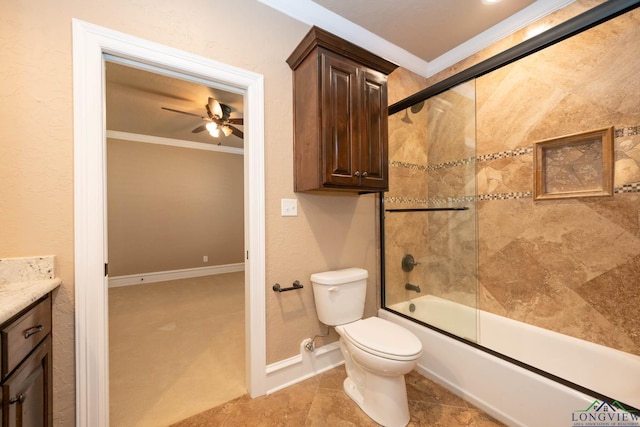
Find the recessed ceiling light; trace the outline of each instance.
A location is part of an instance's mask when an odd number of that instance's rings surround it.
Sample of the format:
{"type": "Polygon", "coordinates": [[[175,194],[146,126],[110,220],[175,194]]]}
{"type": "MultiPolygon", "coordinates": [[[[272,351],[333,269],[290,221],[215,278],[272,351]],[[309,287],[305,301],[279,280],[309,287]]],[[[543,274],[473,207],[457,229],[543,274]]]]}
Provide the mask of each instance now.
{"type": "Polygon", "coordinates": [[[498,3],[501,0],[481,0],[483,4],[491,5],[492,4],[498,3]]]}

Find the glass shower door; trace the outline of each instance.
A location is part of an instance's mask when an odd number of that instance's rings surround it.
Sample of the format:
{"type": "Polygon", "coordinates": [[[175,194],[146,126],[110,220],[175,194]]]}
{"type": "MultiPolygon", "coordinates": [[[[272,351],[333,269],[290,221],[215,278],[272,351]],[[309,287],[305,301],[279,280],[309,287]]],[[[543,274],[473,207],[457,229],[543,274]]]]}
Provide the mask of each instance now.
{"type": "Polygon", "coordinates": [[[384,304],[386,308],[471,341],[477,341],[477,254],[475,136],[475,80],[460,85],[391,116],[389,121],[390,167],[390,191],[385,194],[383,202],[384,214],[384,304]]]}

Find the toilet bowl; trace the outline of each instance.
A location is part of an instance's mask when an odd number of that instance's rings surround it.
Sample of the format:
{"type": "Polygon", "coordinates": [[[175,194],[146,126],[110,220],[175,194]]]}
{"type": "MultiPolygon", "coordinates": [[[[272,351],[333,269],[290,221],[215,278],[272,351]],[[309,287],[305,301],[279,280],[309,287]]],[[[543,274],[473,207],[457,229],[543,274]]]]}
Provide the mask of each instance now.
{"type": "Polygon", "coordinates": [[[372,317],[334,328],[340,336],[340,347],[345,360],[347,376],[344,382],[344,389],[348,396],[358,404],[363,411],[375,421],[387,427],[406,426],[410,420],[404,375],[414,369],[418,358],[422,353],[421,343],[412,333],[397,325],[376,317],[372,317]]]}
{"type": "Polygon", "coordinates": [[[344,358],[347,377],[344,381],[344,389],[347,394],[370,418],[386,427],[397,427],[406,426],[410,420],[404,375],[413,370],[422,351],[422,344],[416,336],[406,329],[394,323],[375,317],[362,319],[368,274],[366,270],[351,268],[341,270],[312,274],[311,279],[319,320],[326,325],[333,326],[340,337],[340,348],[344,358]]]}

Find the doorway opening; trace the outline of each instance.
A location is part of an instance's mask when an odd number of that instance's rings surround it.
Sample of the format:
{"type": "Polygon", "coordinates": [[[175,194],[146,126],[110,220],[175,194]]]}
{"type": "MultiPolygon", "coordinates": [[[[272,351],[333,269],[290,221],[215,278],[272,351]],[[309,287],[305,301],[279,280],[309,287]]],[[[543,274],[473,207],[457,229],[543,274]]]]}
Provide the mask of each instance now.
{"type": "Polygon", "coordinates": [[[172,424],[245,394],[244,291],[244,187],[243,94],[221,89],[216,84],[190,80],[187,76],[167,75],[148,66],[105,55],[107,141],[106,146],[107,243],[109,264],[108,292],[109,322],[109,383],[110,425],[148,427],[172,424]],[[208,132],[206,126],[225,127],[229,132],[208,132]]]}
{"type": "Polygon", "coordinates": [[[162,70],[164,74],[170,76],[175,73],[195,81],[202,81],[243,94],[244,117],[246,122],[244,129],[244,212],[245,322],[246,389],[252,398],[264,394],[266,387],[265,325],[264,164],[264,89],[261,75],[74,19],[73,24],[74,106],[74,186],[76,342],[76,423],[80,426],[109,426],[108,316],[107,235],[106,174],[106,151],[107,129],[105,121],[105,54],[162,70]]]}

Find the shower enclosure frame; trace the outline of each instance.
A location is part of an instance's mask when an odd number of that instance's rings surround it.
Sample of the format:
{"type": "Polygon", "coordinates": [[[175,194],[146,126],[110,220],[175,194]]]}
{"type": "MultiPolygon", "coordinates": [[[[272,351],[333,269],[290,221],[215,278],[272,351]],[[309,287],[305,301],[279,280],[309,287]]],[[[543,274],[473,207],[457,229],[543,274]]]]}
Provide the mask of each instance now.
{"type": "MultiPolygon", "coordinates": [[[[552,45],[589,29],[623,14],[640,7],[640,0],[609,0],[593,8],[519,44],[462,71],[389,106],[388,112],[390,116],[444,92],[456,86],[491,72],[552,45]]],[[[501,359],[580,392],[605,400],[614,400],[609,397],[595,391],[579,385],[481,345],[471,340],[467,339],[388,308],[386,304],[385,285],[385,214],[384,193],[379,193],[380,266],[381,288],[380,300],[382,309],[404,318],[501,359]]],[[[638,408],[628,407],[633,410],[638,408]]]]}
{"type": "Polygon", "coordinates": [[[433,85],[389,106],[387,114],[392,115],[420,102],[439,94],[455,86],[486,74],[561,41],[571,37],[634,9],[640,6],[640,0],[607,0],[606,2],[537,35],[492,57],[487,59],[433,85]]]}

